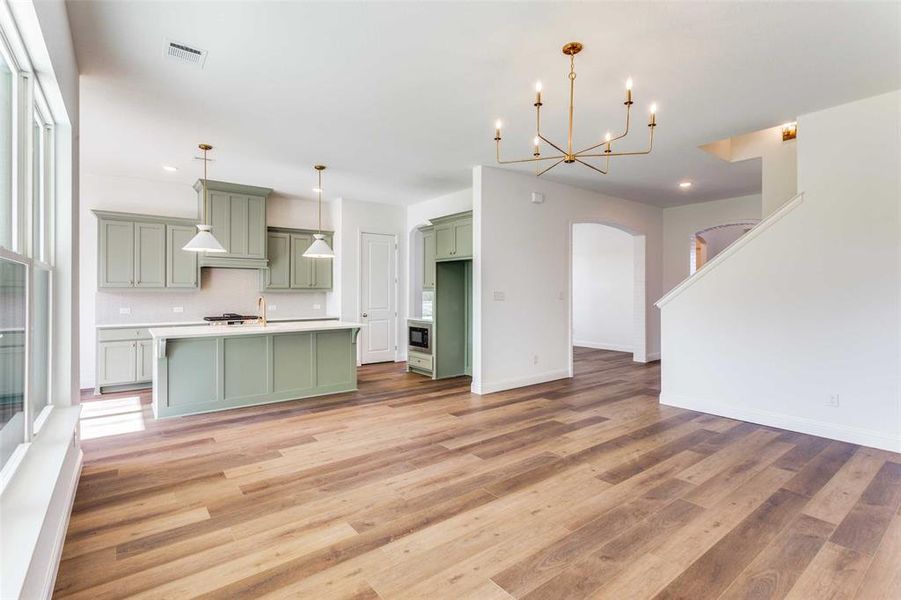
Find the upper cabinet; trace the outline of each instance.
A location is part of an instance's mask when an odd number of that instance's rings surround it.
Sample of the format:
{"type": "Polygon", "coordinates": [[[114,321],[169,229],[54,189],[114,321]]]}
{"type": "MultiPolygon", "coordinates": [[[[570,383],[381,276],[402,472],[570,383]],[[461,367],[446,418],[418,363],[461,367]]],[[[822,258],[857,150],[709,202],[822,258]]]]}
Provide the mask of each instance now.
{"type": "Polygon", "coordinates": [[[472,259],[472,238],[473,232],[471,211],[433,219],[431,219],[434,228],[435,246],[435,261],[472,259]]]}
{"type": "Polygon", "coordinates": [[[103,211],[93,211],[98,218],[98,288],[103,289],[134,289],[179,288],[196,289],[199,285],[197,254],[180,249],[193,237],[195,229],[194,222],[187,219],[167,218],[103,211]]]}
{"type": "Polygon", "coordinates": [[[436,259],[436,240],[435,229],[432,227],[421,228],[423,244],[422,263],[423,267],[422,280],[422,289],[434,289],[435,285],[436,273],[435,265],[436,259]]]}
{"type": "MultiPolygon", "coordinates": [[[[263,291],[331,290],[333,286],[333,258],[307,258],[302,255],[313,242],[313,231],[283,228],[269,228],[267,236],[267,251],[270,267],[261,271],[261,286],[263,291]]],[[[333,233],[323,232],[328,245],[333,248],[333,233]]]]}
{"type": "MultiPolygon", "coordinates": [[[[226,253],[202,253],[200,260],[201,266],[247,268],[265,268],[267,264],[266,200],[272,189],[211,180],[207,180],[206,216],[207,222],[212,228],[212,234],[226,248],[226,253]]],[[[203,182],[199,179],[193,186],[203,203],[203,182]]]]}

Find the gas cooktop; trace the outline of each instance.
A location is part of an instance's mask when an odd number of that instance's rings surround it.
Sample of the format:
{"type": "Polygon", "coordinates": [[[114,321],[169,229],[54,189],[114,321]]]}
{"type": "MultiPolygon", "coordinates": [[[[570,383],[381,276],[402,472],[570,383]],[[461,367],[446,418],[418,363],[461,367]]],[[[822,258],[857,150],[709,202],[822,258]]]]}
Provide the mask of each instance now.
{"type": "Polygon", "coordinates": [[[211,323],[212,324],[226,324],[230,325],[235,324],[241,324],[247,321],[254,321],[259,318],[255,315],[251,316],[236,314],[238,313],[226,313],[216,316],[209,316],[203,317],[203,320],[211,323]]]}

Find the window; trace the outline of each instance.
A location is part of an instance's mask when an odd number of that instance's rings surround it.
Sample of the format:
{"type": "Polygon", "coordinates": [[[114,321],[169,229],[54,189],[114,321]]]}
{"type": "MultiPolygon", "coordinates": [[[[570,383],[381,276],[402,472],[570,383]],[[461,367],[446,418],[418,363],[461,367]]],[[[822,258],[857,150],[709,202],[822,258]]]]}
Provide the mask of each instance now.
{"type": "Polygon", "coordinates": [[[24,410],[25,406],[26,356],[26,293],[27,265],[10,257],[0,255],[0,465],[4,465],[16,449],[25,439],[26,431],[24,410]]]}
{"type": "Polygon", "coordinates": [[[13,71],[0,51],[0,247],[12,249],[13,221],[13,189],[12,185],[13,131],[13,71]]]}
{"type": "Polygon", "coordinates": [[[55,200],[53,170],[53,123],[48,106],[35,79],[16,65],[0,35],[0,469],[17,462],[10,458],[21,455],[29,441],[40,432],[40,425],[51,409],[50,349],[52,345],[51,309],[53,278],[53,221],[55,200]]]}

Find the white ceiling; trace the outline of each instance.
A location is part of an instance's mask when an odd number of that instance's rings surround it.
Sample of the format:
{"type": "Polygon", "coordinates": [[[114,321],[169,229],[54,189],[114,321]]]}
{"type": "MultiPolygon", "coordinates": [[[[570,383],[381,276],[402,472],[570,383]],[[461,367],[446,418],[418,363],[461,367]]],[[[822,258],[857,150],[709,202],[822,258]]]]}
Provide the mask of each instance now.
{"type": "Polygon", "coordinates": [[[627,148],[641,148],[646,142],[645,111],[652,100],[660,104],[654,154],[618,159],[606,178],[580,165],[561,165],[544,177],[663,207],[760,191],[760,161],[727,164],[698,148],[700,144],[794,120],[795,116],[901,87],[901,3],[603,3],[599,4],[471,3],[129,2],[84,0],[67,3],[81,75],[81,162],[86,172],[193,183],[201,165],[191,159],[199,142],[214,144],[211,178],[272,187],[282,194],[310,197],[314,162],[326,163],[325,196],[394,203],[411,203],[470,186],[472,165],[494,165],[493,122],[499,116],[505,121],[505,156],[528,157],[534,124],[533,85],[538,78],[544,82],[543,132],[552,139],[565,140],[568,59],[559,52],[563,43],[576,39],[586,45],[576,61],[576,145],[587,145],[622,126],[623,81],[631,75],[635,81],[637,127],[627,148]],[[205,68],[200,70],[162,58],[165,37],[209,50],[205,68]],[[689,193],[676,187],[683,178],[695,182],[689,193]],[[178,173],[164,173],[162,164],[177,165],[178,173]]]}

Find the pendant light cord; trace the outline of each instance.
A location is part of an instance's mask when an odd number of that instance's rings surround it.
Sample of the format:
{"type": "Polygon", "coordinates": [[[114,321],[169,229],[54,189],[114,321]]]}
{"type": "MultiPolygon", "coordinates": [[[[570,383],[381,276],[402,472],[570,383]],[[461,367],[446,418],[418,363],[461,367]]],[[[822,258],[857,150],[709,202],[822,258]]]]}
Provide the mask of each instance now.
{"type": "Polygon", "coordinates": [[[318,170],[318,200],[319,208],[318,206],[319,212],[319,222],[318,233],[320,234],[322,233],[321,224],[321,215],[322,217],[321,210],[322,194],[321,175],[322,171],[318,170]]]}

